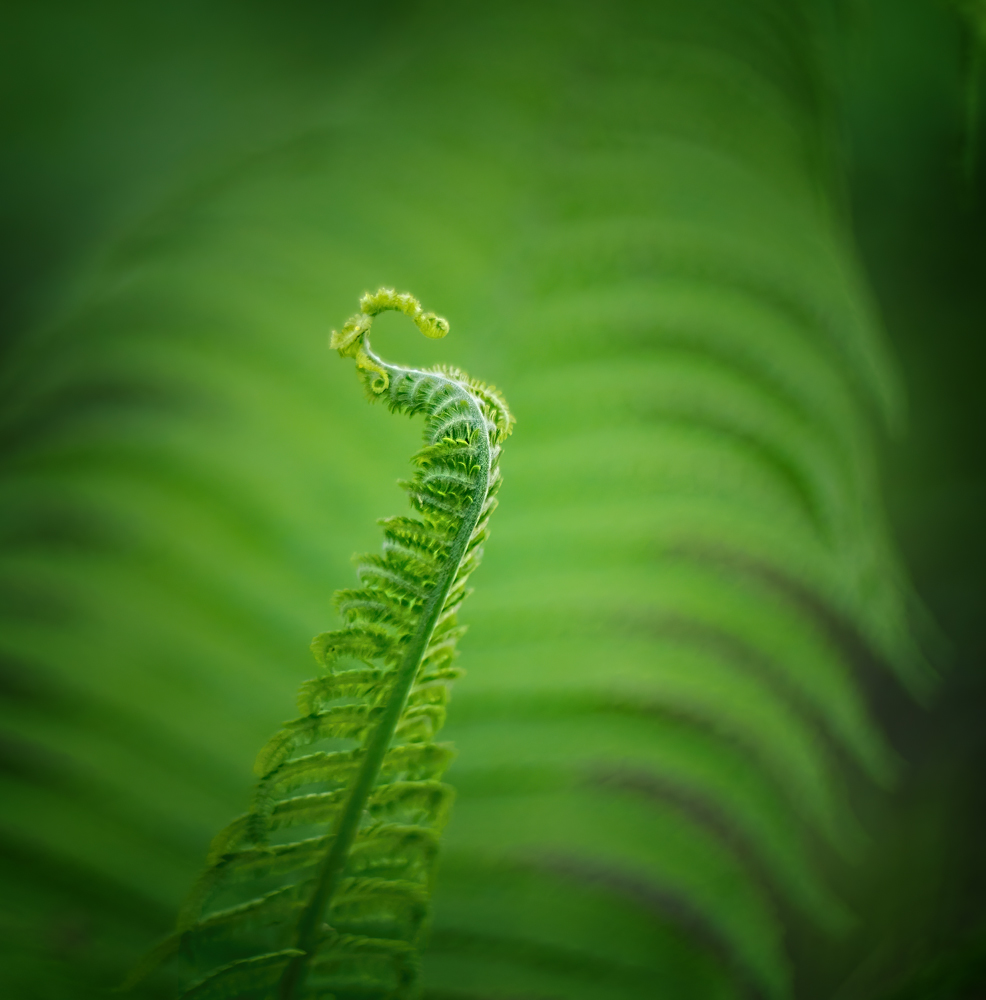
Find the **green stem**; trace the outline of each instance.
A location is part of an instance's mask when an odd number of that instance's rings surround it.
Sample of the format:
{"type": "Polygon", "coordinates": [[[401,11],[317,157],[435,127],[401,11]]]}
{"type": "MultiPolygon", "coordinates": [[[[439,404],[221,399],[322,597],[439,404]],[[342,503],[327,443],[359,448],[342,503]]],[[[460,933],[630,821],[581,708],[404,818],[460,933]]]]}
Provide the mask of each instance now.
{"type": "MultiPolygon", "coordinates": [[[[279,1000],[296,1000],[303,986],[320,939],[324,916],[338,885],[369,796],[377,780],[384,757],[392,740],[423,657],[484,506],[488,490],[491,460],[488,437],[485,431],[480,437],[481,445],[480,463],[485,487],[477,492],[454,539],[445,568],[426,602],[417,628],[396,672],[393,688],[383,715],[368,742],[360,769],[334,829],[331,843],[319,868],[315,889],[299,920],[295,945],[303,954],[290,961],[282,977],[279,990],[279,1000]]],[[[479,425],[485,428],[485,420],[478,404],[470,394],[465,394],[476,411],[479,425]]],[[[386,366],[390,375],[408,371],[386,366]]]]}

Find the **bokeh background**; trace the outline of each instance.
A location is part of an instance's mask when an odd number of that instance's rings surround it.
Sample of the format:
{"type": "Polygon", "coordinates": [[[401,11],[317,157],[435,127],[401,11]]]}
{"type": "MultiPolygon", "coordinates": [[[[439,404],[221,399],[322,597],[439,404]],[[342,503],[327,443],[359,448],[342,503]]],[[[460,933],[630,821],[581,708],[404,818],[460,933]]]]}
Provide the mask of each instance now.
{"type": "MultiPolygon", "coordinates": [[[[399,478],[420,430],[365,402],[350,368],[327,350],[327,334],[378,284],[408,289],[452,322],[447,340],[424,343],[399,316],[379,319],[378,350],[402,363],[454,363],[501,388],[518,417],[492,540],[465,615],[470,627],[446,733],[460,751],[449,777],[459,791],[442,856],[421,980],[429,998],[968,998],[986,991],[984,824],[983,341],[986,283],[981,55],[986,8],[924,0],[685,0],[309,3],[8,0],[0,9],[0,326],[2,330],[0,640],[0,994],[33,1000],[101,998],[169,927],[213,833],[246,805],[255,750],[291,711],[296,684],[312,672],[308,639],[334,624],[330,593],[352,580],[350,554],[377,546],[374,518],[400,511],[399,478]]],[[[145,984],[145,997],[175,996],[180,968],[145,984]]]]}

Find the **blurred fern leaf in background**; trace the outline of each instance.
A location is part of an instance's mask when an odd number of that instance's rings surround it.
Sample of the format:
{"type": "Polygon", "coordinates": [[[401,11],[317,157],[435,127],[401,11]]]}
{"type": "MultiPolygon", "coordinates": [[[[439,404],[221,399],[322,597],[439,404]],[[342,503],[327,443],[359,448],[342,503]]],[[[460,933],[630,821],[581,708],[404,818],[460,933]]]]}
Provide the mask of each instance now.
{"type": "MultiPolygon", "coordinates": [[[[444,307],[462,342],[455,360],[501,385],[519,414],[496,540],[468,615],[469,675],[459,682],[446,733],[458,751],[447,777],[457,795],[440,856],[421,978],[425,997],[707,998],[812,996],[796,940],[840,940],[857,919],[837,886],[867,855],[854,801],[891,786],[901,763],[870,711],[858,677],[865,664],[920,699],[935,682],[911,635],[909,586],[889,534],[879,492],[878,442],[903,419],[900,382],[855,258],[822,54],[825,19],[809,0],[364,5],[103,3],[82,10],[62,3],[12,5],[11,79],[72,112],[40,141],[26,121],[11,124],[12,176],[59,192],[46,222],[56,258],[10,313],[3,404],[3,985],[12,997],[98,997],[167,929],[213,833],[249,801],[251,753],[278,725],[351,551],[371,542],[369,515],[395,506],[391,475],[410,445],[378,409],[355,413],[347,379],[327,359],[327,325],[359,288],[409,287],[444,307]]],[[[428,367],[446,359],[441,344],[406,345],[382,317],[383,351],[428,367]]],[[[183,973],[162,971],[139,987],[148,998],[176,996],[183,973]]],[[[275,980],[260,968],[234,995],[268,996],[275,980]]]]}

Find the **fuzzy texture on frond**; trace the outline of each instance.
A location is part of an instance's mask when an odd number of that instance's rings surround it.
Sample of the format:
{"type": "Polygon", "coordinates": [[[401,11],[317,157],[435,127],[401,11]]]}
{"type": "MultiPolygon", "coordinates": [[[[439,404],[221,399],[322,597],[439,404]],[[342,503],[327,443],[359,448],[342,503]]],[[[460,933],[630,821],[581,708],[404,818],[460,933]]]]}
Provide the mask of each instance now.
{"type": "Polygon", "coordinates": [[[126,985],[131,988],[160,962],[182,952],[199,964],[222,962],[182,994],[183,1000],[227,1000],[244,995],[292,1000],[315,996],[399,998],[409,996],[417,980],[416,950],[427,913],[427,898],[438,842],[454,793],[441,779],[452,752],[434,739],[444,722],[461,628],[455,616],[469,591],[466,584],[481,558],[500,480],[497,457],[513,421],[499,393],[453,368],[418,370],[391,365],[374,354],[368,339],[373,316],[390,308],[407,314],[428,337],[445,336],[449,323],[423,311],[413,296],[382,289],[361,299],[361,310],[330,341],[343,357],[354,357],[371,399],[383,399],[393,412],[424,417],[424,447],[413,457],[414,475],[402,484],[420,518],[384,518],[384,551],[356,559],[360,586],[335,592],[335,603],[345,626],[315,637],[311,650],[325,672],[301,685],[298,717],[285,723],[258,753],[254,768],[260,780],[249,812],[234,820],[213,839],[206,865],[180,912],[175,933],[146,957],[126,985]],[[307,748],[326,740],[337,748],[310,753],[307,748]],[[256,896],[258,879],[266,891],[256,896]]]}

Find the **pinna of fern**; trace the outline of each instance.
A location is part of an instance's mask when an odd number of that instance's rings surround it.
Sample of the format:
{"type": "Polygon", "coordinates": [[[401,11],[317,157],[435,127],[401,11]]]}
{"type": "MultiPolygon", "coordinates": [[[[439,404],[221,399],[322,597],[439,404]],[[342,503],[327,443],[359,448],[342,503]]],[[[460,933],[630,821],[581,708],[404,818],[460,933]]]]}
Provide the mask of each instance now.
{"type": "Polygon", "coordinates": [[[176,931],[148,956],[125,985],[133,985],[159,963],[178,954],[211,970],[181,995],[189,1000],[220,1000],[242,996],[296,1000],[305,997],[400,998],[415,989],[416,949],[426,915],[430,879],[438,841],[451,802],[452,789],[440,780],[453,755],[450,746],[434,740],[444,721],[450,682],[458,676],[456,644],[463,631],[455,616],[467,593],[467,580],[480,561],[499,482],[498,459],[501,444],[511,430],[512,418],[498,392],[452,368],[417,370],[390,364],[373,353],[368,337],[374,316],[388,309],[404,312],[427,337],[442,337],[449,331],[446,320],[424,312],[412,296],[382,289],[361,298],[361,311],[332,336],[331,346],[355,362],[371,399],[384,399],[393,412],[424,415],[424,446],[413,458],[415,473],[403,486],[420,518],[394,516],[383,520],[384,551],[357,559],[360,587],[337,591],[334,599],[345,627],[316,636],[311,649],[325,671],[300,687],[298,717],[284,724],[259,752],[254,768],[259,777],[250,810],[215,836],[204,869],[179,914],[176,931]],[[326,740],[331,748],[306,752],[326,740]]]}

